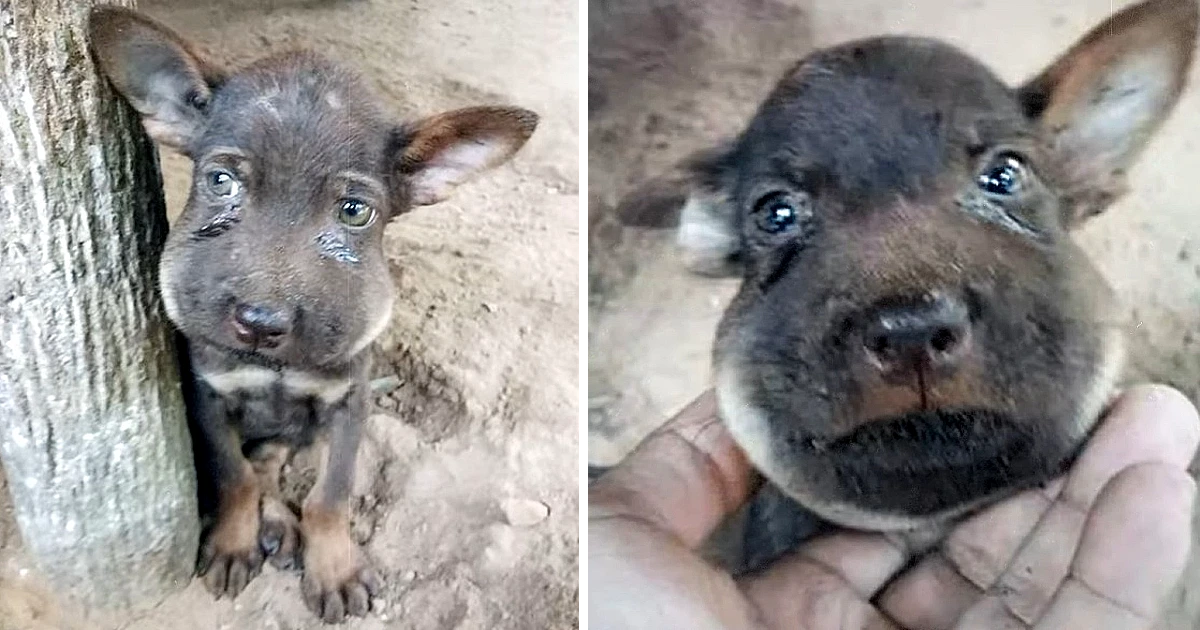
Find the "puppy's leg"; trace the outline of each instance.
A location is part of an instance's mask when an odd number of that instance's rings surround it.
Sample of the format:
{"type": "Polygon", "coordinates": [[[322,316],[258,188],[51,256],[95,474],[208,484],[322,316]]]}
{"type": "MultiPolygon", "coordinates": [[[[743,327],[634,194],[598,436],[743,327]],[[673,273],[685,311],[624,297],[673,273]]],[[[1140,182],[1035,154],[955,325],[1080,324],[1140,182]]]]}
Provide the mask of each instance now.
{"type": "Polygon", "coordinates": [[[262,489],[261,512],[262,523],[260,528],[259,543],[262,550],[276,569],[291,569],[298,568],[300,543],[299,520],[283,499],[280,484],[281,469],[290,458],[291,450],[287,445],[276,443],[263,443],[250,453],[250,460],[262,489]]]}
{"type": "Polygon", "coordinates": [[[212,474],[217,503],[216,522],[206,530],[202,538],[196,570],[210,591],[219,598],[224,595],[235,597],[260,570],[264,558],[259,543],[260,508],[261,490],[252,466],[242,455],[240,437],[229,423],[229,410],[224,400],[208,384],[197,382],[194,415],[207,466],[202,466],[212,474]]]}
{"type": "Polygon", "coordinates": [[[350,535],[349,522],[349,500],[365,405],[365,394],[361,385],[345,399],[329,409],[328,439],[319,445],[320,470],[316,483],[306,499],[302,510],[301,527],[304,549],[303,555],[304,573],[301,586],[306,605],[326,622],[337,623],[345,619],[346,615],[363,616],[370,610],[371,597],[378,593],[380,585],[378,576],[350,535]]]}

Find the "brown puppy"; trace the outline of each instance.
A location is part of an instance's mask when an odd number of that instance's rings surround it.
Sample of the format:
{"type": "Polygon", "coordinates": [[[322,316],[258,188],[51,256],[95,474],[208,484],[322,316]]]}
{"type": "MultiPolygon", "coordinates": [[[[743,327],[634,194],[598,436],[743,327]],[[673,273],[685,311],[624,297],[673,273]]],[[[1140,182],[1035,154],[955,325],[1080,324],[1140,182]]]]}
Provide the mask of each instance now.
{"type": "MultiPolygon", "coordinates": [[[[825,520],[851,528],[898,531],[930,528],[1007,494],[1043,481],[1064,469],[1088,434],[1123,367],[1119,306],[1106,282],[1071,239],[1070,232],[1122,195],[1126,171],[1178,100],[1193,56],[1197,27],[1196,0],[1151,0],[1122,11],[1087,35],[1037,77],[1016,88],[1005,85],[983,64],[945,43],[913,37],[879,37],[816,51],[789,70],[736,140],[689,159],[675,175],[651,182],[621,203],[624,222],[646,226],[678,225],[678,237],[693,269],[703,274],[740,274],[744,281],[719,326],[714,351],[715,380],[723,418],[752,461],[781,492],[825,520]]],[[[750,530],[779,532],[747,546],[751,557],[770,556],[793,543],[795,511],[768,509],[752,514],[750,530]]]]}
{"type": "Polygon", "coordinates": [[[167,28],[129,10],[100,7],[90,17],[91,44],[100,69],[142,117],[145,128],[155,140],[194,160],[194,184],[186,207],[170,233],[161,262],[160,284],[168,315],[187,339],[195,381],[191,406],[200,470],[214,486],[217,513],[201,544],[198,572],[214,594],[236,596],[270,556],[281,567],[303,560],[303,594],[309,607],[329,623],[367,612],[379,581],[349,533],[348,499],[367,398],[368,347],[389,322],[394,293],[381,245],[386,223],[416,206],[437,203],[458,184],[509,159],[529,138],[538,122],[535,113],[513,107],[478,107],[444,113],[409,124],[394,123],[378,106],[379,99],[353,74],[310,52],[271,56],[235,70],[220,69],[167,28]],[[322,469],[298,519],[278,498],[279,471],[293,450],[318,442],[323,447],[322,469]]]}

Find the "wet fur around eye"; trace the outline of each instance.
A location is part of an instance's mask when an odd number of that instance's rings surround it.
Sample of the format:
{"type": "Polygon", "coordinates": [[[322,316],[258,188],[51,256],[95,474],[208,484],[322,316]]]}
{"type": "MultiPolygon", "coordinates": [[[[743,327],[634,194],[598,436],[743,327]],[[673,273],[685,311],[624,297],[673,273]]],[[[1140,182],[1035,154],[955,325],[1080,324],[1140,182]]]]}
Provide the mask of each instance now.
{"type": "Polygon", "coordinates": [[[217,213],[214,217],[199,228],[193,231],[191,235],[193,239],[210,239],[221,235],[234,227],[240,221],[239,210],[239,206],[230,206],[230,207],[217,213]]]}

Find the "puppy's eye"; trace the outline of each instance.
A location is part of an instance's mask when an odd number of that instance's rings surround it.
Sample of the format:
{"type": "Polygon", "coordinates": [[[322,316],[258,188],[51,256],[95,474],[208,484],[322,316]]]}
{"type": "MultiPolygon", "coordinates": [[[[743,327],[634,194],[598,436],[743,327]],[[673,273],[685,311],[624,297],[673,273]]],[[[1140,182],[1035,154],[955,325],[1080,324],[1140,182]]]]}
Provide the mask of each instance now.
{"type": "Polygon", "coordinates": [[[210,172],[206,176],[207,184],[211,192],[216,195],[222,197],[232,197],[237,195],[240,191],[240,184],[237,180],[230,172],[223,170],[215,170],[210,172]]]}
{"type": "Polygon", "coordinates": [[[806,196],[799,196],[777,191],[761,199],[755,206],[755,213],[757,225],[761,230],[773,234],[778,234],[791,231],[811,217],[812,213],[809,200],[806,196]]]}
{"type": "Polygon", "coordinates": [[[348,226],[356,228],[362,228],[367,226],[373,222],[376,214],[374,209],[364,201],[357,199],[350,198],[342,200],[339,204],[338,220],[348,226]]]}
{"type": "Polygon", "coordinates": [[[981,190],[991,195],[1004,197],[1016,195],[1022,191],[1026,185],[1027,170],[1021,158],[1015,154],[1006,152],[995,157],[977,176],[977,184],[981,190]]]}

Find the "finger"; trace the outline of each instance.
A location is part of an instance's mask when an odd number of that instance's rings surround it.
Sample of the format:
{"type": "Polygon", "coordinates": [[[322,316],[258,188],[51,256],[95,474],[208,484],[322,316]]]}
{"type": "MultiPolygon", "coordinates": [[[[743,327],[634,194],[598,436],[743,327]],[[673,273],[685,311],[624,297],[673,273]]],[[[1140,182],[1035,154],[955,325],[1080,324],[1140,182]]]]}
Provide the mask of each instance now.
{"type": "Polygon", "coordinates": [[[762,629],[757,612],[729,575],[684,546],[678,538],[645,521],[612,519],[594,521],[589,518],[588,537],[588,589],[590,601],[595,602],[589,609],[588,627],[636,630],[658,630],[680,628],[691,630],[737,630],[762,629]]]}
{"type": "MultiPolygon", "coordinates": [[[[902,568],[909,562],[911,555],[883,535],[854,532],[843,532],[822,537],[803,545],[795,555],[802,560],[815,563],[837,575],[864,600],[870,600],[902,568]]],[[[786,563],[781,563],[780,570],[786,570],[786,563]]]]}
{"type": "Polygon", "coordinates": [[[879,608],[903,626],[928,630],[942,630],[953,627],[966,610],[980,598],[983,591],[995,582],[1025,538],[1047,510],[1063,485],[1060,478],[1040,488],[1024,492],[987,508],[963,522],[952,531],[940,549],[930,554],[888,586],[877,602],[879,608]]]}
{"type": "Polygon", "coordinates": [[[1027,539],[997,583],[1005,604],[1017,617],[1028,623],[1040,617],[1069,570],[1088,514],[1101,489],[1120,471],[1140,462],[1163,462],[1185,469],[1194,456],[1200,436],[1200,420],[1193,405],[1176,390],[1163,386],[1152,385],[1133,388],[1120,397],[1073,467],[1061,494],[1027,539]]]}
{"type": "Polygon", "coordinates": [[[593,606],[588,615],[592,627],[725,629],[757,627],[756,613],[729,576],[690,551],[709,535],[722,519],[748,498],[753,481],[749,465],[718,419],[714,394],[707,392],[643,442],[626,460],[594,481],[588,491],[589,595],[595,602],[637,591],[655,595],[620,606],[593,606]]]}
{"type": "MultiPolygon", "coordinates": [[[[1127,630],[1150,627],[1162,600],[1181,575],[1189,553],[1191,515],[1195,494],[1195,484],[1182,469],[1170,464],[1153,463],[1136,465],[1119,474],[1103,491],[1087,524],[1071,574],[1061,586],[1045,614],[1034,626],[1034,630],[1072,630],[1078,628],[1093,630],[1127,630]]],[[[954,630],[994,630],[998,628],[1027,628],[1026,622],[1015,616],[999,595],[988,595],[966,613],[954,630]]]]}
{"type": "Polygon", "coordinates": [[[851,588],[842,577],[821,564],[802,558],[796,558],[785,567],[773,567],[752,579],[745,580],[741,586],[748,599],[754,604],[763,627],[770,628],[844,628],[848,630],[897,630],[899,629],[851,588]]]}
{"type": "MultiPolygon", "coordinates": [[[[1096,479],[1109,478],[1128,462],[1162,460],[1189,461],[1196,445],[1197,425],[1192,405],[1171,389],[1153,386],[1136,387],[1117,398],[1106,419],[1071,472],[1069,482],[1060,479],[986,508],[957,526],[940,549],[890,585],[877,601],[881,609],[902,625],[937,630],[950,627],[1005,575],[1018,552],[1029,572],[1010,572],[1002,588],[1012,591],[1009,600],[1026,620],[1034,617],[1044,607],[1065,574],[1083,526],[1085,514],[1071,507],[1081,501],[1089,505],[1094,500],[1096,479]],[[1054,503],[1069,486],[1072,498],[1063,505],[1054,503]],[[1042,533],[1036,537],[1029,534],[1036,528],[1042,533]]],[[[982,617],[995,618],[990,612],[982,617]]]]}
{"type": "Polygon", "coordinates": [[[1063,491],[1064,499],[1079,506],[1090,506],[1103,488],[1119,472],[1137,463],[1159,461],[1185,467],[1191,462],[1200,443],[1200,420],[1192,403],[1179,391],[1165,385],[1141,385],[1130,389],[1119,397],[1072,469],[1063,491]]]}
{"type": "Polygon", "coordinates": [[[743,578],[738,584],[755,604],[768,627],[795,627],[896,628],[869,603],[874,594],[908,562],[909,555],[882,535],[850,532],[825,536],[808,543],[763,571],[743,578]]]}
{"type": "Polygon", "coordinates": [[[1081,627],[1117,630],[1151,627],[1163,601],[1179,580],[1187,563],[1191,539],[1191,520],[1196,491],[1195,483],[1181,466],[1151,462],[1134,466],[1120,473],[1103,491],[1087,523],[1070,575],[1035,628],[1039,630],[1062,630],[1081,627]]]}
{"type": "Polygon", "coordinates": [[[617,518],[643,521],[677,538],[688,548],[695,548],[729,515],[749,498],[755,478],[748,462],[718,418],[715,396],[711,390],[702,395],[660,429],[652,434],[620,464],[596,480],[589,489],[589,521],[617,518]]]}
{"type": "Polygon", "coordinates": [[[1024,492],[987,508],[955,527],[943,545],[943,553],[963,577],[981,589],[990,588],[999,578],[1026,538],[1059,496],[1065,484],[1065,478],[1060,477],[1041,486],[1024,492]]]}

